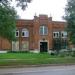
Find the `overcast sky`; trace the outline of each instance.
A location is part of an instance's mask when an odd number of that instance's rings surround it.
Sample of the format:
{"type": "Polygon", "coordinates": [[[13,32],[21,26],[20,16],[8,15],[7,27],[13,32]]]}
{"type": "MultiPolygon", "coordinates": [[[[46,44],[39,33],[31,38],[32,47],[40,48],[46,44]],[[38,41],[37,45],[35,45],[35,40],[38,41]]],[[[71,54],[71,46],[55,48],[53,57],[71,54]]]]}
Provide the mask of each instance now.
{"type": "Polygon", "coordinates": [[[23,19],[33,19],[36,12],[37,17],[39,14],[45,14],[49,16],[52,16],[53,18],[53,20],[60,21],[62,20],[62,16],[64,16],[65,12],[65,7],[67,3],[67,0],[32,0],[32,3],[28,4],[28,9],[27,7],[25,11],[20,10],[20,8],[17,9],[18,13],[21,17],[23,19]]]}

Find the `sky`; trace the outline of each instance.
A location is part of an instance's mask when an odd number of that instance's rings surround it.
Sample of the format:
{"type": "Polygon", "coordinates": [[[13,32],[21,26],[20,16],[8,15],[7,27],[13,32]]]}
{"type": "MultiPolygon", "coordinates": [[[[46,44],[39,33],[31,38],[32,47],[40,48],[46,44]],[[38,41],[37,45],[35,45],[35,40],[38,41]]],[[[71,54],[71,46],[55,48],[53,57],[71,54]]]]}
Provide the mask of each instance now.
{"type": "Polygon", "coordinates": [[[54,21],[63,21],[62,16],[66,15],[65,14],[65,9],[67,2],[67,0],[32,0],[32,2],[28,4],[28,8],[27,6],[26,10],[24,10],[24,11],[19,8],[16,8],[18,15],[23,19],[33,19],[35,14],[37,15],[35,16],[39,16],[39,14],[44,14],[49,16],[50,17],[51,16],[52,17],[54,21]]]}

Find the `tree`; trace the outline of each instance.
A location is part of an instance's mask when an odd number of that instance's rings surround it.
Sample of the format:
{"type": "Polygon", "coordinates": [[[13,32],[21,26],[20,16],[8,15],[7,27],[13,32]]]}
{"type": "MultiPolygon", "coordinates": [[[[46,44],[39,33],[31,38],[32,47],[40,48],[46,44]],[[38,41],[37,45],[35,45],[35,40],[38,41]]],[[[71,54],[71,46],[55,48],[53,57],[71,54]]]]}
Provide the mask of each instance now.
{"type": "Polygon", "coordinates": [[[73,44],[75,44],[75,0],[67,0],[68,2],[68,3],[65,9],[65,14],[66,12],[65,18],[67,22],[67,28],[66,28],[68,33],[69,41],[73,44]]]}
{"type": "MultiPolygon", "coordinates": [[[[12,0],[0,0],[0,37],[8,39],[10,41],[15,40],[15,36],[16,24],[16,19],[20,17],[17,16],[17,14],[14,8],[10,6],[10,2],[11,4],[12,0]]],[[[30,3],[32,1],[30,0],[14,0],[17,1],[17,6],[20,6],[23,10],[27,7],[27,3],[30,3]]]]}
{"type": "MultiPolygon", "coordinates": [[[[16,7],[17,6],[20,6],[23,10],[27,7],[28,3],[29,3],[33,0],[15,0],[17,3],[16,7]]],[[[13,0],[0,0],[0,3],[5,4],[7,4],[13,1],[13,0]]]]}
{"type": "Polygon", "coordinates": [[[0,5],[0,37],[8,39],[9,41],[14,40],[15,40],[15,35],[16,21],[16,13],[14,9],[14,8],[11,7],[6,5],[2,6],[4,5],[0,5]]]}

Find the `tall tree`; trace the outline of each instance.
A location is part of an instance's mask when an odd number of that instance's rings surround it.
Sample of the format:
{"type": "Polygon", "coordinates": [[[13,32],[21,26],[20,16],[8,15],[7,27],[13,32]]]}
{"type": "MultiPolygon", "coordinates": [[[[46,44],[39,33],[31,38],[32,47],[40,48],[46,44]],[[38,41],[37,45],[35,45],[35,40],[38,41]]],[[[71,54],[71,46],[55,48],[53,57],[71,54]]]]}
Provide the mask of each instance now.
{"type": "MultiPolygon", "coordinates": [[[[29,3],[33,0],[15,0],[17,3],[16,7],[17,6],[20,6],[23,10],[27,7],[28,3],[29,3]]],[[[12,2],[13,0],[0,0],[0,3],[6,4],[12,2]]]]}
{"type": "Polygon", "coordinates": [[[67,29],[69,40],[72,44],[75,44],[75,0],[67,0],[68,3],[65,9],[66,16],[65,17],[65,18],[67,22],[67,29]]]}
{"type": "Polygon", "coordinates": [[[14,9],[15,8],[9,7],[11,6],[4,5],[4,6],[0,4],[0,37],[8,39],[9,41],[14,40],[15,40],[15,35],[16,21],[16,13],[14,9]]]}
{"type": "Polygon", "coordinates": [[[17,1],[17,6],[20,6],[23,10],[27,7],[28,3],[29,3],[33,0],[14,0],[17,1]]]}
{"type": "MultiPolygon", "coordinates": [[[[17,16],[16,12],[14,8],[10,6],[10,4],[13,0],[0,0],[0,37],[8,39],[10,41],[15,40],[15,36],[16,24],[16,19],[19,18],[15,16],[17,16]]],[[[19,6],[23,9],[25,9],[27,7],[27,3],[30,3],[32,1],[30,0],[15,0],[17,2],[17,6],[19,6]]]]}

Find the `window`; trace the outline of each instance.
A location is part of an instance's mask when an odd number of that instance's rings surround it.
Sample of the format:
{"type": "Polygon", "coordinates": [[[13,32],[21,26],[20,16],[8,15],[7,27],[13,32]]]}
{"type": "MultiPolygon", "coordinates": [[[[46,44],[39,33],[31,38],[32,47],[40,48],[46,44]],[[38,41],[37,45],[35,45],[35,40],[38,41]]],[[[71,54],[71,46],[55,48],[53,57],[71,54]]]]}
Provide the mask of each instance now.
{"type": "Polygon", "coordinates": [[[61,47],[62,49],[66,49],[67,47],[67,43],[68,45],[67,40],[63,39],[62,41],[61,39],[61,47]]]}
{"type": "Polygon", "coordinates": [[[63,38],[67,38],[67,32],[66,31],[62,31],[61,34],[62,39],[63,38]]]}
{"type": "Polygon", "coordinates": [[[19,49],[19,41],[12,41],[12,50],[14,51],[18,51],[19,49]]]}
{"type": "Polygon", "coordinates": [[[16,37],[19,37],[19,30],[16,30],[16,34],[15,32],[16,37]]]}
{"type": "Polygon", "coordinates": [[[59,32],[53,32],[53,38],[59,38],[59,32]]]}
{"type": "Polygon", "coordinates": [[[29,37],[29,33],[28,29],[22,29],[22,37],[29,37]]]}
{"type": "Polygon", "coordinates": [[[48,34],[48,30],[47,26],[40,26],[40,35],[47,35],[48,34]]]}
{"type": "Polygon", "coordinates": [[[24,50],[24,51],[29,49],[29,42],[27,41],[22,41],[22,50],[24,50]]]}

